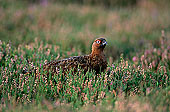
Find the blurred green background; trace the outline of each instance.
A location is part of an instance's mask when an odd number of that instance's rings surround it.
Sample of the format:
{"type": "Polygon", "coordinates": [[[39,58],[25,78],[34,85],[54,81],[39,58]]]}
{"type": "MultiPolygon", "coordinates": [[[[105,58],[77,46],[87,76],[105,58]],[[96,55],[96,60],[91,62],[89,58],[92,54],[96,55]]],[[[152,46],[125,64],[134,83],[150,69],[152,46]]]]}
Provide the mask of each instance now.
{"type": "Polygon", "coordinates": [[[166,35],[169,36],[170,34],[170,4],[169,0],[128,0],[0,0],[0,40],[7,41],[11,41],[13,45],[17,46],[21,44],[28,44],[34,41],[35,37],[40,41],[47,42],[47,43],[61,46],[62,50],[67,51],[74,49],[77,50],[82,54],[89,54],[93,40],[99,36],[105,36],[108,42],[108,46],[106,49],[106,53],[107,57],[112,57],[113,60],[117,59],[122,52],[126,58],[129,58],[136,54],[135,53],[140,51],[145,47],[146,43],[152,42],[156,47],[159,40],[158,39],[161,35],[161,30],[165,30],[166,35]]]}

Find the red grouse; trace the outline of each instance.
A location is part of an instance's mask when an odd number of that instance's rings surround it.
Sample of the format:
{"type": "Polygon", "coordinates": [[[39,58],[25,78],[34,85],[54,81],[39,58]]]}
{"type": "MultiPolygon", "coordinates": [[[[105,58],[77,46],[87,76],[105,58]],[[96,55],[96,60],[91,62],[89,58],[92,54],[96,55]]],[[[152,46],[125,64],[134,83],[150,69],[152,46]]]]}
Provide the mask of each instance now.
{"type": "Polygon", "coordinates": [[[62,72],[66,73],[68,71],[72,69],[75,72],[79,70],[80,69],[82,69],[84,72],[85,74],[88,70],[91,71],[95,71],[97,73],[103,72],[107,67],[107,61],[106,59],[103,51],[105,47],[107,44],[106,40],[103,38],[99,38],[95,40],[92,45],[92,50],[91,54],[82,56],[76,56],[65,59],[59,60],[55,60],[46,64],[44,64],[43,68],[46,72],[47,71],[51,70],[52,73],[58,73],[62,68],[62,72]]]}

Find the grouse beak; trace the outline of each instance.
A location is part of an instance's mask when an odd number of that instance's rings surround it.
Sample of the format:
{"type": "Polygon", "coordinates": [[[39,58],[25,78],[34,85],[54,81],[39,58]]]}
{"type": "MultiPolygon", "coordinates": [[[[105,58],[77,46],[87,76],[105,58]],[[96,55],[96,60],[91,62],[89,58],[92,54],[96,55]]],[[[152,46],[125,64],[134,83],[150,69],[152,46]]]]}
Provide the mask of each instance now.
{"type": "Polygon", "coordinates": [[[107,44],[107,42],[105,40],[103,43],[102,41],[101,47],[105,47],[107,44]]]}
{"type": "Polygon", "coordinates": [[[104,48],[107,44],[106,40],[105,42],[104,40],[100,46],[102,48],[104,48]]]}
{"type": "Polygon", "coordinates": [[[102,46],[107,45],[107,42],[105,40],[102,44],[102,46]]]}

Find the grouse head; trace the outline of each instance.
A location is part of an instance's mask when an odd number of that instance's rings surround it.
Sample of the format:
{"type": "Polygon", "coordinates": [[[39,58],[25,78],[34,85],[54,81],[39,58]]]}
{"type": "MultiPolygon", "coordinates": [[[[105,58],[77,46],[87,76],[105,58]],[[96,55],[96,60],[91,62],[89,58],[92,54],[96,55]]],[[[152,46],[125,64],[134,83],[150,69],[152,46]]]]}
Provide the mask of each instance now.
{"type": "Polygon", "coordinates": [[[102,38],[98,38],[93,42],[92,47],[92,54],[98,54],[102,53],[104,49],[107,44],[106,39],[102,38]]]}

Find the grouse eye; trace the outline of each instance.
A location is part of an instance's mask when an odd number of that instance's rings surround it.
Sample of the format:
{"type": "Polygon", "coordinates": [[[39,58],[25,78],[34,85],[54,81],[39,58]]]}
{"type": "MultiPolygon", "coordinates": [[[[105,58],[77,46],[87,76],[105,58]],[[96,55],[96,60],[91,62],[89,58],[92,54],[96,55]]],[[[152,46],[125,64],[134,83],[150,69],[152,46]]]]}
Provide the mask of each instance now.
{"type": "Polygon", "coordinates": [[[101,42],[98,40],[95,42],[98,44],[101,42]]]}

